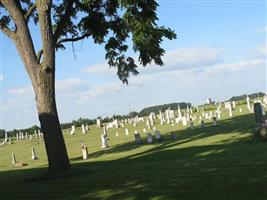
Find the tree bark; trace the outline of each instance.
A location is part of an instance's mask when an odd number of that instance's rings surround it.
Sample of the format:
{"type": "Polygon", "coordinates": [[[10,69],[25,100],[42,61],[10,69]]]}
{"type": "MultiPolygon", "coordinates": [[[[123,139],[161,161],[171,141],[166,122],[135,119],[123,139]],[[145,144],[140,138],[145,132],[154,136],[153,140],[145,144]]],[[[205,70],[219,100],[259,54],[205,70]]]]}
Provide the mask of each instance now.
{"type": "Polygon", "coordinates": [[[55,73],[48,68],[45,70],[39,70],[37,78],[33,83],[34,91],[35,91],[36,101],[39,119],[44,137],[45,145],[48,159],[49,167],[49,172],[58,172],[70,169],[70,165],[66,148],[59,120],[56,106],[55,91],[55,73]]]}

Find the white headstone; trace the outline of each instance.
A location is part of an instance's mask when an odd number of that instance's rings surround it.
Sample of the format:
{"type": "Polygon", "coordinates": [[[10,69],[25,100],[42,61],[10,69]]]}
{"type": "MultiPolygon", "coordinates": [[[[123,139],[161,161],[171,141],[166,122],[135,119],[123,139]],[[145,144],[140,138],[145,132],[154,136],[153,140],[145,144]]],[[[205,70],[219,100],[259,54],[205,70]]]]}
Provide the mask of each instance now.
{"type": "Polygon", "coordinates": [[[246,99],[247,107],[249,111],[251,110],[250,101],[250,99],[248,95],[247,95],[246,99]]]}
{"type": "Polygon", "coordinates": [[[88,150],[86,146],[82,146],[81,148],[82,150],[82,154],[83,160],[89,159],[88,158],[88,150]]]}
{"type": "Polygon", "coordinates": [[[187,121],[186,117],[182,117],[182,125],[185,126],[187,125],[187,121]]]}
{"type": "Polygon", "coordinates": [[[32,160],[36,160],[37,158],[36,153],[34,148],[33,146],[31,150],[32,154],[32,160]]]}
{"type": "Polygon", "coordinates": [[[15,164],[16,162],[15,154],[13,152],[12,154],[12,164],[15,164]]]}
{"type": "Polygon", "coordinates": [[[125,134],[128,135],[129,135],[129,133],[128,128],[125,128],[125,134]]]}
{"type": "Polygon", "coordinates": [[[101,120],[99,119],[96,120],[97,126],[97,127],[101,127],[101,120]]]}
{"type": "Polygon", "coordinates": [[[101,144],[102,142],[101,148],[108,148],[108,144],[107,139],[104,134],[101,134],[101,144]]]}
{"type": "Polygon", "coordinates": [[[82,125],[82,133],[85,134],[87,133],[85,132],[87,132],[85,127],[83,123],[82,125]]]}
{"type": "MultiPolygon", "coordinates": [[[[72,124],[70,134],[73,135],[74,135],[75,131],[75,126],[73,125],[72,124]]],[[[39,136],[40,138],[40,135],[39,136]]]]}

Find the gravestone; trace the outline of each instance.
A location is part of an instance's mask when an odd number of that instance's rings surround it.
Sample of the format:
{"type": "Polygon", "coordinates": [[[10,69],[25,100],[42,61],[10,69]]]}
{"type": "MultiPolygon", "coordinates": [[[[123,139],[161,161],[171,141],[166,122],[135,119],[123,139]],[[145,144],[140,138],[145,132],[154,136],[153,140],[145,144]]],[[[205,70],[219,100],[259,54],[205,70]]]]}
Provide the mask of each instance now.
{"type": "Polygon", "coordinates": [[[182,117],[182,125],[185,126],[187,125],[187,122],[186,117],[182,117]]]}
{"type": "Polygon", "coordinates": [[[251,108],[250,103],[250,99],[248,95],[247,95],[246,100],[247,106],[247,108],[250,112],[251,108]]]}
{"type": "Polygon", "coordinates": [[[204,120],[201,120],[201,128],[204,128],[205,127],[204,120]]]}
{"type": "Polygon", "coordinates": [[[34,148],[33,146],[31,150],[32,154],[32,160],[34,160],[38,159],[36,155],[36,153],[34,148]]]}
{"type": "Polygon", "coordinates": [[[214,127],[217,126],[217,118],[215,117],[213,117],[213,125],[214,127]]]}
{"type": "Polygon", "coordinates": [[[232,111],[232,107],[230,107],[229,112],[229,117],[232,117],[233,116],[232,111]]]}
{"type": "Polygon", "coordinates": [[[96,120],[97,126],[97,127],[101,127],[102,126],[101,121],[102,120],[98,119],[96,120]]]}
{"type": "Polygon", "coordinates": [[[82,154],[83,160],[87,160],[88,158],[88,148],[86,146],[82,146],[81,148],[82,150],[82,154]]]}
{"type": "Polygon", "coordinates": [[[86,129],[83,123],[82,126],[82,133],[85,134],[87,133],[86,129]]]}
{"type": "Polygon", "coordinates": [[[12,154],[12,164],[15,164],[16,162],[15,154],[13,152],[12,154]]]}
{"type": "Polygon", "coordinates": [[[155,132],[155,136],[157,140],[162,140],[161,134],[160,133],[157,129],[155,132]]]}
{"type": "Polygon", "coordinates": [[[140,133],[139,134],[136,130],[134,135],[135,137],[135,143],[138,144],[142,144],[142,142],[141,138],[140,133]]]}
{"type": "Polygon", "coordinates": [[[119,133],[117,131],[116,133],[116,137],[119,137],[119,133]]]}
{"type": "Polygon", "coordinates": [[[163,125],[163,123],[164,125],[163,118],[161,111],[160,112],[160,124],[163,125]]]}
{"type": "Polygon", "coordinates": [[[125,133],[128,137],[129,133],[128,128],[125,128],[125,133]]]}
{"type": "Polygon", "coordinates": [[[153,137],[151,133],[148,133],[147,136],[147,143],[152,143],[153,141],[153,137]]]}
{"type": "Polygon", "coordinates": [[[193,121],[191,117],[190,120],[190,127],[192,131],[194,128],[193,121]]]}
{"type": "Polygon", "coordinates": [[[258,138],[267,138],[266,130],[267,128],[267,124],[265,122],[263,112],[263,108],[260,102],[256,102],[255,104],[254,102],[254,111],[256,124],[255,137],[258,138]]]}
{"type": "MultiPolygon", "coordinates": [[[[75,131],[75,126],[73,125],[72,124],[70,134],[73,135],[74,135],[75,131]]],[[[42,134],[39,134],[39,138],[41,135],[42,134]]]]}
{"type": "Polygon", "coordinates": [[[104,134],[101,134],[101,144],[102,142],[101,148],[108,148],[108,144],[107,139],[104,134]]]}
{"type": "Polygon", "coordinates": [[[104,125],[103,128],[103,135],[104,135],[106,139],[108,139],[108,135],[107,126],[104,125]]]}
{"type": "Polygon", "coordinates": [[[176,140],[177,138],[177,134],[174,132],[171,133],[171,138],[172,140],[176,140]]]}
{"type": "Polygon", "coordinates": [[[149,131],[151,128],[150,124],[148,120],[146,120],[146,125],[149,131]]]}
{"type": "Polygon", "coordinates": [[[5,136],[4,143],[5,145],[8,141],[8,133],[6,131],[5,136]]]}
{"type": "Polygon", "coordinates": [[[264,123],[263,110],[261,103],[257,102],[258,103],[254,103],[254,109],[256,124],[260,124],[264,123]]]}

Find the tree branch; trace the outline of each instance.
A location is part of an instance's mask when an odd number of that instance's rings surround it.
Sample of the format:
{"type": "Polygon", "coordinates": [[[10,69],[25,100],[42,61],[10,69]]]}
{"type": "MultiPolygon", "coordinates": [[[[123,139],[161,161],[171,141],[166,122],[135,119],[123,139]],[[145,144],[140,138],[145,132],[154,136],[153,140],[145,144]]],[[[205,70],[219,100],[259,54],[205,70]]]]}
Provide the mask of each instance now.
{"type": "Polygon", "coordinates": [[[37,54],[38,55],[36,55],[39,62],[41,61],[41,58],[43,54],[43,49],[40,49],[37,54]]]}
{"type": "Polygon", "coordinates": [[[61,18],[58,23],[56,27],[56,29],[53,36],[54,44],[56,44],[58,39],[59,39],[65,26],[67,22],[67,21],[73,12],[74,11],[73,6],[74,2],[73,0],[69,0],[65,2],[67,2],[67,4],[64,15],[61,18]]]}
{"type": "Polygon", "coordinates": [[[11,39],[14,39],[15,35],[15,32],[11,31],[5,24],[0,24],[0,29],[5,35],[11,39]]]}
{"type": "Polygon", "coordinates": [[[24,17],[27,23],[29,19],[29,18],[36,8],[36,4],[33,4],[29,9],[25,15],[24,16],[24,17]]]}
{"type": "Polygon", "coordinates": [[[72,38],[66,38],[62,39],[59,41],[58,41],[57,45],[60,44],[67,42],[75,42],[86,38],[90,36],[92,34],[88,33],[81,36],[72,38]]]}

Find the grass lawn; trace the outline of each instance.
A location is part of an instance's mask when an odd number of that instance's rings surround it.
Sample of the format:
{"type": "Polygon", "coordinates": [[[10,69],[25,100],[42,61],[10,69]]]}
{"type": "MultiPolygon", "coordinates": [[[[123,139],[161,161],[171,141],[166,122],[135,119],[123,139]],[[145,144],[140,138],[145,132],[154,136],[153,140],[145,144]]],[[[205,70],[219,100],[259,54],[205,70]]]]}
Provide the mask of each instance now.
{"type": "MultiPolygon", "coordinates": [[[[0,199],[91,199],[128,200],[151,199],[155,200],[164,199],[170,199],[215,200],[219,199],[248,200],[262,200],[267,199],[267,143],[263,141],[257,141],[252,138],[252,134],[254,126],[254,114],[248,113],[239,113],[239,109],[235,109],[233,118],[228,118],[225,112],[217,127],[212,127],[210,121],[205,128],[201,129],[195,120],[196,127],[193,131],[188,127],[184,128],[180,123],[174,127],[167,125],[155,125],[163,135],[164,141],[140,145],[134,144],[134,128],[131,124],[127,124],[130,134],[126,136],[123,128],[115,129],[109,129],[109,142],[110,148],[102,151],[100,136],[102,129],[91,126],[88,134],[82,134],[80,128],[73,137],[64,129],[64,135],[69,155],[72,165],[72,170],[61,174],[47,174],[47,160],[43,143],[35,139],[31,141],[14,141],[13,145],[0,146],[1,165],[0,170],[0,199]],[[11,152],[14,152],[19,162],[26,162],[28,166],[20,169],[11,167],[11,152]],[[82,160],[80,145],[81,139],[88,148],[89,152],[89,160],[82,160]],[[34,161],[31,160],[31,147],[35,147],[39,159],[34,161]],[[171,132],[177,132],[177,141],[172,141],[169,136],[171,132]],[[114,134],[119,131],[119,138],[114,134]]],[[[138,124],[137,130],[145,137],[142,131],[144,124],[138,124]]]]}

